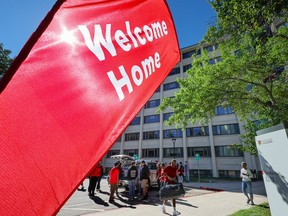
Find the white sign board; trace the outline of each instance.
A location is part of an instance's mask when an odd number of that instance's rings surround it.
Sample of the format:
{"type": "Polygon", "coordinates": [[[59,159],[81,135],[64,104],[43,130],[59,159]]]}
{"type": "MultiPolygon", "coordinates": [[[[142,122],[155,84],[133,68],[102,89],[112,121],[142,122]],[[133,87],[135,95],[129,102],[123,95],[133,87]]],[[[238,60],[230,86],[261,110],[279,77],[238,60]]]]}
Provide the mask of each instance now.
{"type": "Polygon", "coordinates": [[[280,124],[270,128],[264,129],[266,130],[257,131],[256,142],[257,147],[261,166],[262,169],[264,182],[267,194],[271,212],[272,216],[288,215],[288,145],[287,130],[285,130],[284,125],[280,124]]]}

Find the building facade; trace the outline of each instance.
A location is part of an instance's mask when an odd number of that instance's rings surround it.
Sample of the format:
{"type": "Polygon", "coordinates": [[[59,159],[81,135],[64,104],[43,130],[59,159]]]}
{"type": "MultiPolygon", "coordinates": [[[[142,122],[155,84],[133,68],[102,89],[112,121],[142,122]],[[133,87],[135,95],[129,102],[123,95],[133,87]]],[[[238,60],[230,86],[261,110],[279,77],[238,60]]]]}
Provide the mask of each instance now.
{"type": "Polygon", "coordinates": [[[256,171],[260,171],[260,166],[257,158],[230,147],[234,143],[240,143],[240,136],[242,129],[242,125],[231,108],[215,107],[215,115],[206,126],[201,124],[189,125],[183,129],[179,129],[166,125],[165,122],[173,112],[172,108],[160,113],[156,112],[164,97],[173,97],[174,93],[179,90],[179,85],[176,80],[178,78],[185,78],[186,72],[191,66],[191,56],[196,52],[200,55],[203,50],[207,50],[211,56],[211,65],[222,59],[217,54],[218,45],[206,45],[197,50],[198,44],[181,49],[181,60],[168,75],[164,81],[130,124],[103,159],[106,167],[112,167],[113,161],[110,156],[118,154],[126,154],[142,159],[163,162],[169,162],[174,158],[179,162],[188,162],[191,176],[198,176],[198,169],[202,177],[221,177],[238,178],[240,174],[240,165],[242,161],[246,161],[249,168],[256,171]],[[212,51],[215,51],[212,57],[212,51]]]}

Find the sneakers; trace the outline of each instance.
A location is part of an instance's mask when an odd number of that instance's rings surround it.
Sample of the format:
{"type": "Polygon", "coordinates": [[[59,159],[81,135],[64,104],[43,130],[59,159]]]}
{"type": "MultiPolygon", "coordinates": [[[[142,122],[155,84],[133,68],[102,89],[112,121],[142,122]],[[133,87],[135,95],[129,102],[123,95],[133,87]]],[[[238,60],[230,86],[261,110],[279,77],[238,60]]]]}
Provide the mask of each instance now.
{"type": "Polygon", "coordinates": [[[181,213],[175,210],[173,213],[173,216],[176,216],[180,214],[181,213]]]}
{"type": "Polygon", "coordinates": [[[249,204],[251,200],[249,197],[247,200],[247,204],[249,204]]]}
{"type": "Polygon", "coordinates": [[[162,205],[161,208],[163,214],[166,214],[165,205],[162,205]]]}

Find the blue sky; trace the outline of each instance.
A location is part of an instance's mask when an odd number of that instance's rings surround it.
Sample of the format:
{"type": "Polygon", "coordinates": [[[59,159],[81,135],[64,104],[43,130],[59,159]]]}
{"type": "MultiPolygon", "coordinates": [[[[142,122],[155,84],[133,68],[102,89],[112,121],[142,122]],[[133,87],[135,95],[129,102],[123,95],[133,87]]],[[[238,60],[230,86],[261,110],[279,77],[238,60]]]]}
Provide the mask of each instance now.
{"type": "MultiPolygon", "coordinates": [[[[12,51],[11,57],[16,56],[22,48],[31,35],[37,28],[41,21],[57,0],[8,0],[1,2],[0,13],[0,24],[1,28],[0,33],[0,43],[4,43],[4,48],[12,51]]],[[[169,6],[174,20],[180,46],[182,48],[198,43],[203,37],[209,25],[215,18],[215,13],[212,9],[207,0],[167,0],[169,6]]]]}

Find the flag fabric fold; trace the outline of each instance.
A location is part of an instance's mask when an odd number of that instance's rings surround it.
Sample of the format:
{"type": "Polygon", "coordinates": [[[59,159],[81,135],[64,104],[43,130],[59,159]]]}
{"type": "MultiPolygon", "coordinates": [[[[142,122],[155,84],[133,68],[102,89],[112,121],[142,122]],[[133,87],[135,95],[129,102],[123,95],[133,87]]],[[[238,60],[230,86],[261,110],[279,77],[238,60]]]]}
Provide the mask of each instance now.
{"type": "MultiPolygon", "coordinates": [[[[152,95],[180,59],[179,48],[172,17],[165,0],[148,0],[144,1],[132,0],[119,1],[113,0],[66,0],[61,3],[53,15],[53,19],[45,20],[41,23],[41,36],[31,37],[28,42],[31,49],[24,58],[18,58],[6,75],[11,77],[0,94],[0,155],[1,173],[0,196],[1,200],[0,215],[55,215],[90,171],[102,158],[152,95]]],[[[25,52],[24,47],[20,54],[25,52]]]]}

